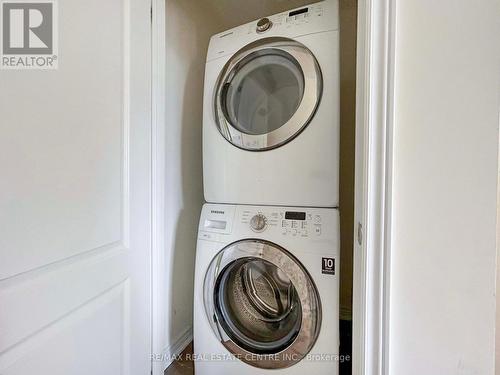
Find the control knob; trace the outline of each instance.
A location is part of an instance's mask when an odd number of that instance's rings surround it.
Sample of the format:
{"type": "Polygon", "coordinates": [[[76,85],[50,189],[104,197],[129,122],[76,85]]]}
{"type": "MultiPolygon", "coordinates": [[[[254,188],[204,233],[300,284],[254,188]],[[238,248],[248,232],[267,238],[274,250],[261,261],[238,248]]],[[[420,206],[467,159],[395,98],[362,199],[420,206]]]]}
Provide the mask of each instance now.
{"type": "Polygon", "coordinates": [[[272,22],[267,18],[261,18],[257,23],[257,32],[261,33],[267,31],[272,26],[272,22]]]}
{"type": "Polygon", "coordinates": [[[261,232],[265,229],[267,222],[267,221],[266,217],[262,214],[258,214],[254,216],[253,216],[250,222],[250,225],[252,229],[256,232],[261,232]]]}

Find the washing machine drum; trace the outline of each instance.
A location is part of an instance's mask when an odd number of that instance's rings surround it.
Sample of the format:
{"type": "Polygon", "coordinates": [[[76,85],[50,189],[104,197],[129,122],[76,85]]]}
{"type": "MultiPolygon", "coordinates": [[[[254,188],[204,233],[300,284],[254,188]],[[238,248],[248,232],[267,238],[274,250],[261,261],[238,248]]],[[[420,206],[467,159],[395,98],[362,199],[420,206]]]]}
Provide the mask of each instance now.
{"type": "Polygon", "coordinates": [[[209,320],[214,331],[225,347],[240,360],[261,368],[281,368],[290,366],[302,359],[312,347],[319,333],[321,318],[320,302],[316,288],[307,272],[291,254],[275,244],[259,240],[249,240],[236,242],[222,250],[211,263],[205,279],[205,306],[209,320]]]}
{"type": "Polygon", "coordinates": [[[299,42],[283,38],[265,38],[249,45],[239,51],[231,58],[222,71],[216,86],[215,105],[216,123],[221,134],[233,145],[247,150],[262,151],[278,147],[290,141],[306,127],[312,118],[320,101],[322,89],[322,80],[320,68],[312,52],[299,42]]]}

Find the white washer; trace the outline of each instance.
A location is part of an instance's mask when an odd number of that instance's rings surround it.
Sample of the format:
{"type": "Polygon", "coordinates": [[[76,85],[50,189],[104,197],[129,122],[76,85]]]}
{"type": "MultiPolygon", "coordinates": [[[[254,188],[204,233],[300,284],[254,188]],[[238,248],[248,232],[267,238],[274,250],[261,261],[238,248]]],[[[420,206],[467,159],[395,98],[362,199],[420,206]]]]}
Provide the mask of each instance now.
{"type": "Polygon", "coordinates": [[[196,259],[194,303],[194,339],[195,371],[197,375],[228,375],[297,374],[338,375],[339,323],[339,217],[337,209],[289,208],[283,207],[205,204],[201,212],[196,259]]]}
{"type": "Polygon", "coordinates": [[[203,159],[205,200],[220,203],[337,207],[339,200],[339,33],[338,0],[328,0],[252,22],[213,36],[209,45],[205,72],[203,130],[203,159]]]}

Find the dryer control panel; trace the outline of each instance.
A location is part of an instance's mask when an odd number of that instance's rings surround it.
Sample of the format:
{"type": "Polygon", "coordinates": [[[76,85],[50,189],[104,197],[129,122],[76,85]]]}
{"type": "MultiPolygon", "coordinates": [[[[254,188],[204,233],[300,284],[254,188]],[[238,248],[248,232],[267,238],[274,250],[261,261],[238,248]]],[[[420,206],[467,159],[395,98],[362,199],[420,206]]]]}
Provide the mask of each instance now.
{"type": "Polygon", "coordinates": [[[263,33],[271,29],[271,27],[281,27],[288,28],[309,23],[310,22],[317,22],[316,17],[323,17],[324,13],[322,2],[304,7],[281,13],[268,17],[263,18],[247,25],[247,34],[259,33],[263,33]]]}
{"type": "Polygon", "coordinates": [[[259,19],[216,34],[211,37],[207,54],[207,62],[223,56],[231,55],[245,46],[262,38],[273,37],[290,38],[294,39],[303,36],[330,31],[339,30],[339,5],[338,0],[326,0],[283,12],[259,19]]]}

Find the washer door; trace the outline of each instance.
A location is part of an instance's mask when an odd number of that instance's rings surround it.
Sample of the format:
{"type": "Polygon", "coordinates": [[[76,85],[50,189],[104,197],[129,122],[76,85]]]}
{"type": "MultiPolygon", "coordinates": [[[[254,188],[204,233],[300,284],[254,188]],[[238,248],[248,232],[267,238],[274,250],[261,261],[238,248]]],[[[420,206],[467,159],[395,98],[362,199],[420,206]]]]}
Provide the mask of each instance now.
{"type": "Polygon", "coordinates": [[[310,350],[318,337],[321,321],[321,308],[318,292],[310,276],[297,259],[284,249],[270,242],[252,239],[235,242],[218,253],[209,266],[204,283],[204,305],[212,329],[227,350],[241,360],[255,367],[273,369],[288,367],[300,361],[310,350]]]}
{"type": "Polygon", "coordinates": [[[266,38],[250,44],[235,54],[225,66],[218,80],[215,97],[215,112],[216,122],[220,132],[233,145],[246,150],[261,151],[278,147],[290,141],[304,129],[312,118],[320,101],[322,89],[322,79],[319,65],[310,50],[297,41],[283,38],[266,38]]]}

